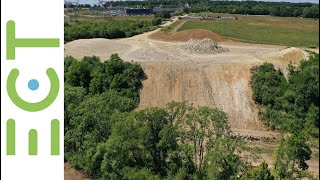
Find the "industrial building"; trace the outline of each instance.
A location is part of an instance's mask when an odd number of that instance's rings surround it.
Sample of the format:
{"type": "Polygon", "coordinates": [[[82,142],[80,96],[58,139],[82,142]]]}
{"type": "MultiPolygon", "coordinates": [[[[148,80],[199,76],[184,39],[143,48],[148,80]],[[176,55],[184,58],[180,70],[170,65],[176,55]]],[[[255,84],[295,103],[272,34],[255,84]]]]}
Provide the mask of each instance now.
{"type": "Polygon", "coordinates": [[[153,14],[153,9],[126,9],[126,14],[129,15],[148,15],[153,14]]]}

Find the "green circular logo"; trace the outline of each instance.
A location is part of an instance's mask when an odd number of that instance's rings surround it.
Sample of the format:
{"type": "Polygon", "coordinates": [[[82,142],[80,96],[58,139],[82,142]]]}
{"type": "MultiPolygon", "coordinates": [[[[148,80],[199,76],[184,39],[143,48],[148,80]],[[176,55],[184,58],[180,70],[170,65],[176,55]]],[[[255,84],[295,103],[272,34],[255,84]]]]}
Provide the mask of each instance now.
{"type": "Polygon", "coordinates": [[[15,105],[20,108],[27,111],[31,112],[35,112],[40,111],[48,107],[53,103],[57,96],[59,91],[59,80],[57,75],[54,69],[52,68],[48,68],[46,72],[47,76],[49,77],[50,83],[51,85],[50,90],[46,98],[39,102],[33,103],[28,102],[22,99],[18,94],[16,88],[16,81],[19,74],[19,70],[17,69],[12,69],[9,74],[7,81],[7,91],[10,98],[15,105]]]}

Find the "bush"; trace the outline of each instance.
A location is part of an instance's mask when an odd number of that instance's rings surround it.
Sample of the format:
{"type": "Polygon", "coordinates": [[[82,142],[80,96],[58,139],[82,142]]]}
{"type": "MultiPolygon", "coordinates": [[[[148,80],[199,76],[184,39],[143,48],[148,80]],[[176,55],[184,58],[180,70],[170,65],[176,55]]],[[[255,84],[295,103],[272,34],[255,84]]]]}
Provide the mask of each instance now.
{"type": "Polygon", "coordinates": [[[319,134],[314,130],[319,128],[319,54],[311,54],[309,60],[300,62],[300,64],[297,68],[289,64],[288,68],[289,70],[288,82],[280,71],[281,70],[275,70],[273,64],[266,63],[254,69],[252,79],[253,97],[256,103],[260,105],[262,118],[272,129],[280,128],[281,129],[288,132],[293,132],[305,130],[314,135],[319,134]]]}
{"type": "Polygon", "coordinates": [[[153,18],[152,23],[152,25],[160,25],[162,22],[162,18],[153,18]]]}
{"type": "Polygon", "coordinates": [[[253,169],[248,171],[242,179],[245,180],[273,180],[275,179],[268,168],[268,164],[264,161],[257,167],[253,169]]]}
{"type": "Polygon", "coordinates": [[[71,57],[65,58],[65,114],[65,159],[72,165],[83,170],[89,175],[96,177],[102,177],[100,169],[103,158],[106,152],[106,145],[105,143],[110,135],[113,124],[125,114],[134,109],[137,105],[139,98],[139,91],[142,85],[141,81],[144,76],[143,71],[139,65],[122,61],[116,53],[107,61],[102,63],[98,57],[86,57],[79,61],[71,57]]]}
{"type": "Polygon", "coordinates": [[[65,66],[67,70],[65,70],[65,83],[71,86],[76,87],[83,87],[87,93],[94,94],[99,94],[105,92],[109,90],[114,90],[120,93],[120,95],[126,97],[134,99],[138,104],[139,100],[139,91],[142,86],[141,82],[145,77],[144,73],[140,65],[127,62],[124,62],[117,54],[113,54],[109,60],[102,63],[99,58],[94,56],[90,57],[84,57],[82,61],[76,61],[69,57],[67,57],[65,62],[65,66]]]}
{"type": "Polygon", "coordinates": [[[155,18],[170,19],[171,18],[171,14],[170,13],[166,11],[161,11],[163,12],[158,12],[155,14],[155,18]]]}
{"type": "Polygon", "coordinates": [[[149,30],[152,25],[152,22],[147,21],[135,20],[137,21],[131,20],[112,20],[108,21],[95,22],[85,21],[80,21],[72,23],[65,23],[64,31],[65,43],[75,40],[79,39],[102,38],[106,38],[110,39],[119,38],[129,37],[133,35],[137,34],[137,32],[141,33],[149,30]]]}

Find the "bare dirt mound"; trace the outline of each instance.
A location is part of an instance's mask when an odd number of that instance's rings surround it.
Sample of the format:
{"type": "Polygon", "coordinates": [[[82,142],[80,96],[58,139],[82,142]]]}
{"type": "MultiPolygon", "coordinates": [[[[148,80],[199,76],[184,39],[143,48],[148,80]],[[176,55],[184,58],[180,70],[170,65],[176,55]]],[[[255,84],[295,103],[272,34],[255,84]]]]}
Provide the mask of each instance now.
{"type": "Polygon", "coordinates": [[[196,29],[194,30],[187,30],[176,32],[170,35],[169,35],[163,31],[158,31],[150,35],[149,34],[149,38],[159,40],[167,41],[171,41],[186,42],[191,39],[201,39],[208,38],[216,42],[221,42],[225,40],[222,36],[217,34],[213,32],[208,30],[196,29]]]}
{"type": "Polygon", "coordinates": [[[298,48],[292,47],[286,49],[276,52],[275,52],[264,54],[261,57],[261,58],[266,60],[277,61],[278,63],[282,63],[287,64],[291,62],[296,65],[299,64],[300,61],[303,60],[307,59],[308,55],[308,53],[298,48]]]}
{"type": "Polygon", "coordinates": [[[118,53],[128,49],[132,46],[125,44],[108,39],[98,38],[94,38],[96,39],[81,39],[70,42],[66,44],[65,45],[65,54],[68,55],[72,55],[72,56],[77,58],[81,58],[85,56],[94,56],[92,55],[98,56],[103,59],[106,59],[110,57],[107,53],[110,54],[114,53],[118,53]]]}
{"type": "Polygon", "coordinates": [[[228,114],[230,126],[237,129],[256,130],[256,131],[265,130],[258,116],[258,110],[256,107],[252,98],[252,90],[250,85],[251,75],[250,70],[254,65],[238,64],[216,64],[208,63],[186,62],[142,62],[141,65],[148,78],[143,81],[143,87],[140,94],[140,101],[139,108],[155,107],[164,106],[168,103],[174,101],[188,101],[196,105],[215,107],[226,112],[228,114]]]}
{"type": "Polygon", "coordinates": [[[183,46],[184,49],[191,52],[202,53],[218,53],[230,51],[227,49],[222,47],[217,43],[214,41],[208,38],[206,38],[201,40],[197,39],[191,39],[184,45],[183,46]]]}

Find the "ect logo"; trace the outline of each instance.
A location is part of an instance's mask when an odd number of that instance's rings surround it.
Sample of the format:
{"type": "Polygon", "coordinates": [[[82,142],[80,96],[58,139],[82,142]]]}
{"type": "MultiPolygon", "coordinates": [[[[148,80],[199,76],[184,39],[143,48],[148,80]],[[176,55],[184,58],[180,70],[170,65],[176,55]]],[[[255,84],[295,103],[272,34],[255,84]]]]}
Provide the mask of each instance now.
{"type": "MultiPolygon", "coordinates": [[[[59,79],[56,72],[53,68],[49,68],[45,71],[50,82],[50,89],[48,95],[42,100],[38,102],[29,102],[20,97],[17,91],[16,86],[16,82],[19,75],[19,69],[14,67],[10,72],[7,78],[6,84],[6,88],[8,95],[10,99],[14,104],[16,106],[25,111],[30,112],[38,112],[43,110],[50,106],[55,100],[59,92],[59,79]]],[[[15,21],[8,21],[6,28],[6,60],[10,62],[11,61],[15,60],[16,48],[58,48],[60,43],[59,39],[55,38],[16,38],[15,27],[15,21]]],[[[6,153],[8,156],[12,156],[16,155],[16,123],[14,119],[8,119],[6,122],[6,153]]],[[[51,155],[60,155],[60,123],[58,119],[51,119],[50,130],[51,155]]],[[[30,129],[28,135],[28,155],[38,155],[38,137],[37,130],[33,129],[30,129]]],[[[35,91],[39,88],[39,82],[35,79],[33,79],[28,82],[28,86],[30,90],[35,91]]]]}

